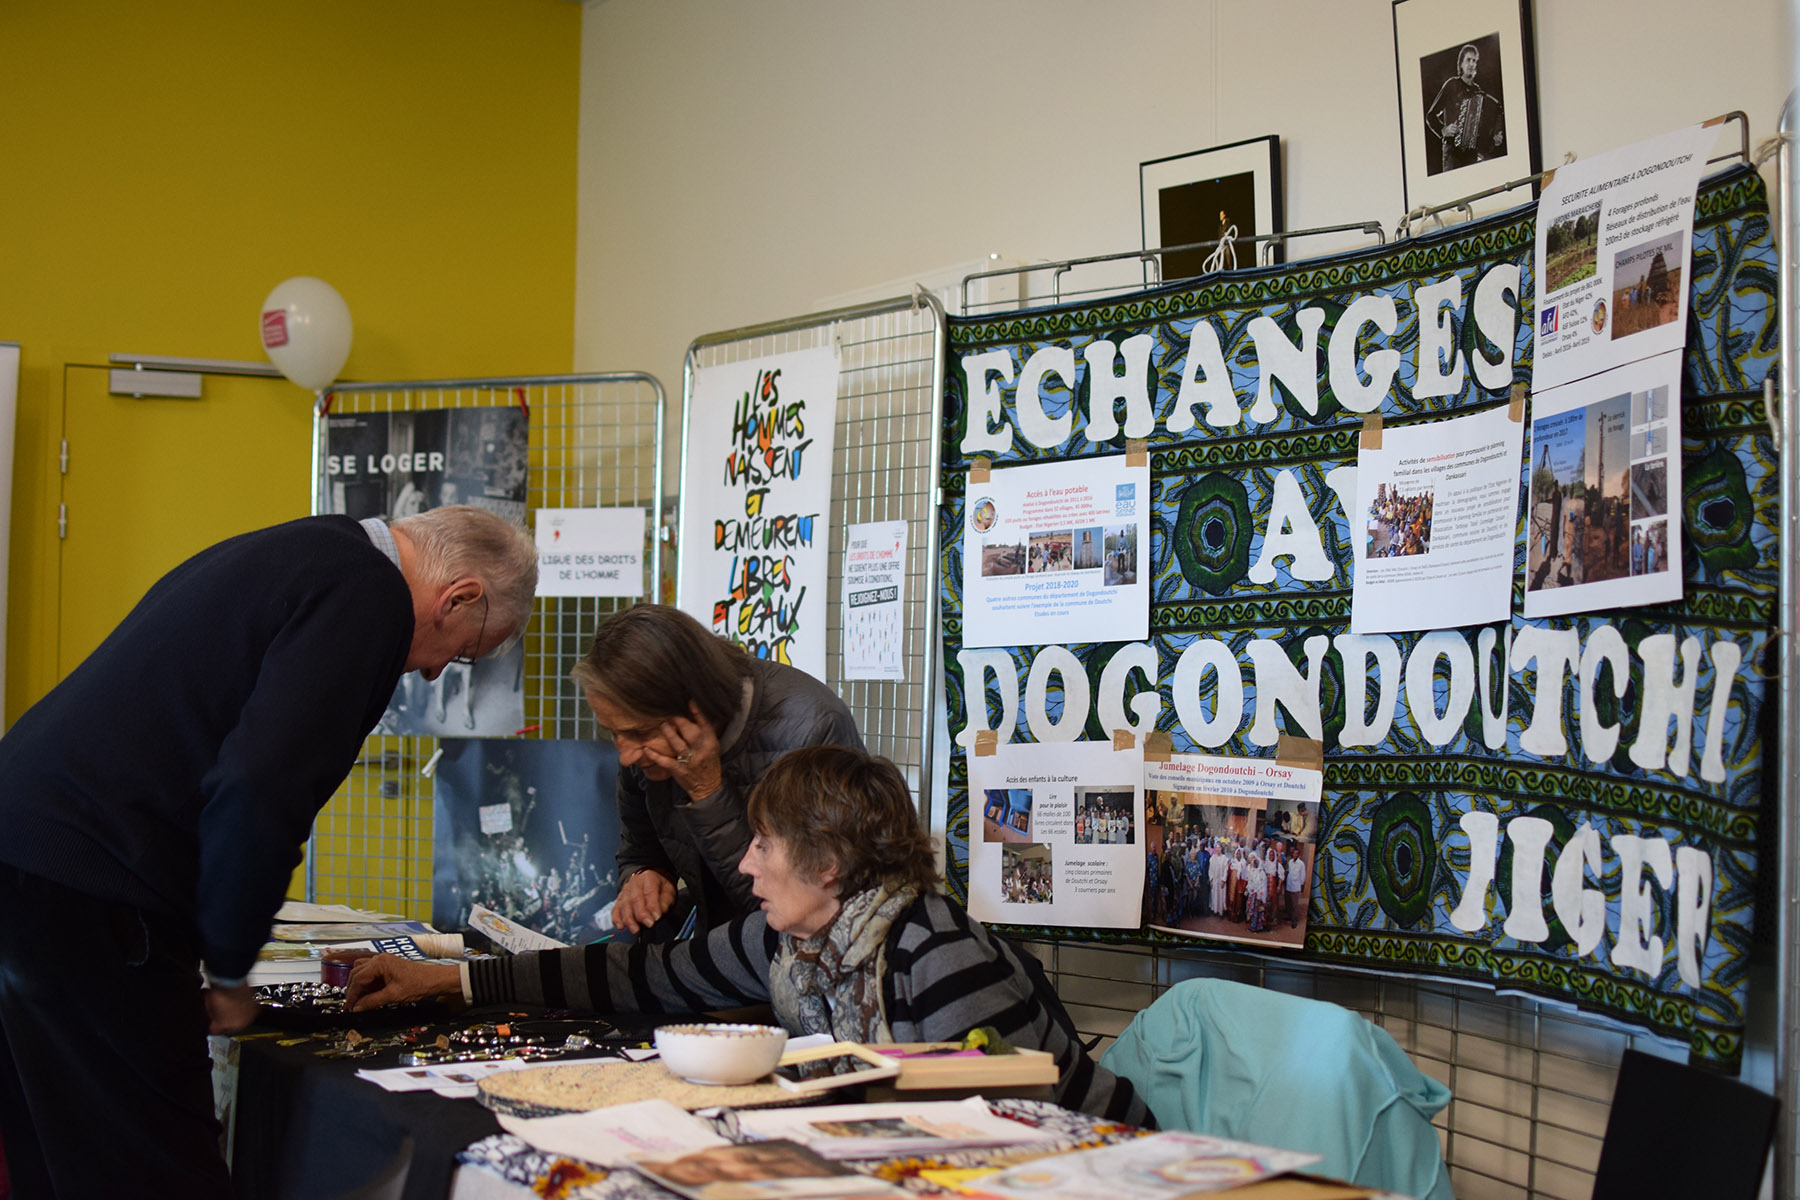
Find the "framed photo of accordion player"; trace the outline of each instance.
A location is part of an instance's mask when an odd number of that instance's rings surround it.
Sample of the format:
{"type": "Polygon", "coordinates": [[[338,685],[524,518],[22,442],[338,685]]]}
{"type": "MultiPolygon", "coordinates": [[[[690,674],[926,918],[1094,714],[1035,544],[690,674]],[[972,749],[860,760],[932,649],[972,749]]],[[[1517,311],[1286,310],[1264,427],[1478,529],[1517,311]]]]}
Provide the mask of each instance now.
{"type": "MultiPolygon", "coordinates": [[[[1531,0],[1394,0],[1393,11],[1406,209],[1443,205],[1492,187],[1533,175],[1540,169],[1531,0]]],[[[1496,197],[1491,210],[1523,202],[1537,192],[1496,197]]]]}

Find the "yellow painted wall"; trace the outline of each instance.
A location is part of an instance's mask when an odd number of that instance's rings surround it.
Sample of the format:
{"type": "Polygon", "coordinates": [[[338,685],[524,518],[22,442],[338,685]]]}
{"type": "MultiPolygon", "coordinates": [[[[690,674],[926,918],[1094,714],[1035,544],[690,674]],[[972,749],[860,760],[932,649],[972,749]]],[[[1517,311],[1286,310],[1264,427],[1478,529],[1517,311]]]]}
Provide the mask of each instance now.
{"type": "MultiPolygon", "coordinates": [[[[569,370],[572,358],[577,129],[581,8],[568,0],[321,0],[284,4],[191,0],[7,0],[0,20],[0,338],[22,342],[9,597],[5,713],[14,718],[56,681],[58,444],[66,365],[122,352],[262,360],[256,314],[273,284],[298,273],[324,277],[347,299],[356,327],[346,380],[569,370]]],[[[307,511],[303,473],[292,487],[292,516],[307,511]]],[[[292,412],[270,412],[271,426],[293,428],[292,412]]],[[[308,446],[293,448],[304,473],[308,446]]]]}

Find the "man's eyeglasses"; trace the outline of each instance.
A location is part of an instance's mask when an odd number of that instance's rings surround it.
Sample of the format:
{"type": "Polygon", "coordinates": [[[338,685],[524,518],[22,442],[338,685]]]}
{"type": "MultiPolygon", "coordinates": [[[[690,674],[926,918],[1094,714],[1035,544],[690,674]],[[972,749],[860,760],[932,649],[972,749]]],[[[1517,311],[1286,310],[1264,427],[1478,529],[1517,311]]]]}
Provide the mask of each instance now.
{"type": "Polygon", "coordinates": [[[485,627],[488,614],[488,599],[485,592],[481,598],[484,606],[483,615],[477,637],[470,651],[464,654],[454,656],[449,659],[449,663],[472,666],[480,656],[479,652],[485,633],[485,627]]]}

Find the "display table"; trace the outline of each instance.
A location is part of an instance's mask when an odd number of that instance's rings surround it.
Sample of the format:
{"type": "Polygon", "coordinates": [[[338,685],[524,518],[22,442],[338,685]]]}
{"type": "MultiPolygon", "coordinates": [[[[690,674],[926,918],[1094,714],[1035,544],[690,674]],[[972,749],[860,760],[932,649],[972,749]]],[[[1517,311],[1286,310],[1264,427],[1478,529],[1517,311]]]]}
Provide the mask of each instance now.
{"type": "MultiPolygon", "coordinates": [[[[396,1066],[396,1052],[369,1059],[333,1059],[317,1054],[325,1044],[311,1039],[287,1046],[292,1037],[255,1030],[240,1042],[232,1143],[232,1172],[241,1195],[250,1200],[310,1200],[343,1195],[380,1178],[409,1140],[412,1148],[402,1196],[409,1200],[441,1200],[448,1193],[458,1151],[500,1131],[496,1117],[474,1100],[449,1099],[430,1092],[390,1092],[357,1076],[358,1069],[396,1066]]],[[[508,1014],[473,1011],[431,1025],[425,1039],[508,1014]]],[[[620,1028],[610,1046],[641,1045],[660,1018],[644,1018],[637,1025],[620,1028]]]]}

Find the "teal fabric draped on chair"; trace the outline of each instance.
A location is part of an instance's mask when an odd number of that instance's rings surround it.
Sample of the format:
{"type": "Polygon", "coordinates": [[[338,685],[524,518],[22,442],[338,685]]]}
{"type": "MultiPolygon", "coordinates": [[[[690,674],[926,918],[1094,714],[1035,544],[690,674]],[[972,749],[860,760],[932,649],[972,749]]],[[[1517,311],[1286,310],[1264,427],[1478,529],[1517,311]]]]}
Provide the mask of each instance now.
{"type": "Polygon", "coordinates": [[[1211,979],[1180,982],[1137,1016],[1101,1059],[1102,1065],[1129,1080],[1153,1110],[1162,1128],[1187,1130],[1324,1155],[1310,1171],[1427,1200],[1452,1200],[1448,1172],[1431,1118],[1450,1101],[1448,1087],[1420,1072],[1388,1032],[1341,1006],[1232,982],[1211,979]]]}

